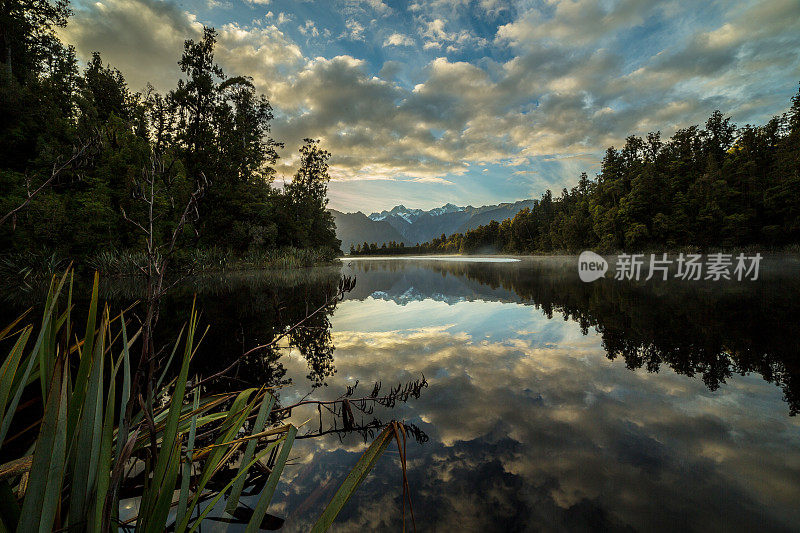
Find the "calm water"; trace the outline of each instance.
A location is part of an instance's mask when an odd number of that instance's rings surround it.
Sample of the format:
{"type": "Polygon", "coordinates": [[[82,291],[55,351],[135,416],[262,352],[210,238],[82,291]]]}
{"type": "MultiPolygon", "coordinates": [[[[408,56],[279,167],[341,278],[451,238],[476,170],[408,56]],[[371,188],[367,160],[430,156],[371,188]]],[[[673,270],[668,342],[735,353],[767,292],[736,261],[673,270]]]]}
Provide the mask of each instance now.
{"type": "MultiPolygon", "coordinates": [[[[292,383],[280,391],[280,403],[288,406],[310,392],[315,399],[333,400],[358,381],[353,397],[368,396],[377,380],[385,393],[390,386],[425,377],[429,385],[416,400],[364,416],[362,421],[399,419],[425,433],[408,444],[409,476],[418,531],[655,530],[798,530],[800,518],[800,418],[792,415],[800,409],[800,339],[796,325],[800,306],[800,260],[783,258],[765,263],[760,281],[737,283],[578,281],[575,258],[524,259],[487,262],[417,258],[345,260],[340,267],[279,274],[262,273],[203,278],[165,303],[161,325],[164,335],[175,331],[184,319],[195,290],[210,329],[194,368],[205,373],[222,368],[248,348],[272,338],[277,331],[315,309],[336,286],[340,274],[358,277],[355,290],[293,334],[280,350],[246,360],[235,379],[217,386],[239,388],[251,383],[292,383]]],[[[362,435],[331,433],[297,441],[270,512],[286,520],[283,531],[307,531],[366,446],[362,435]]],[[[396,449],[392,446],[339,516],[334,531],[398,530],[401,518],[401,473],[396,449]]],[[[299,434],[320,431],[317,408],[296,409],[291,419],[298,424],[310,419],[299,434]]],[[[119,305],[135,296],[135,289],[110,282],[105,295],[119,305]]],[[[204,531],[225,530],[226,524],[211,523],[204,531]]],[[[330,431],[334,420],[326,415],[321,430],[330,431]]]]}
{"type": "MultiPolygon", "coordinates": [[[[368,394],[371,382],[398,383],[424,374],[431,386],[418,398],[388,414],[416,424],[431,440],[409,445],[410,479],[419,531],[612,530],[797,530],[800,519],[800,419],[790,415],[800,408],[800,362],[797,323],[800,289],[797,261],[768,263],[762,281],[730,285],[690,282],[628,285],[610,280],[589,285],[578,281],[574,260],[523,260],[518,262],[494,263],[417,260],[345,260],[342,273],[358,276],[357,288],[330,316],[335,372],[318,396],[334,398],[358,379],[368,394]]],[[[365,446],[358,439],[333,437],[298,442],[295,462],[274,513],[287,517],[286,529],[303,532],[365,446]]],[[[343,531],[396,529],[400,519],[400,472],[396,456],[385,457],[341,514],[336,526],[343,531]]],[[[283,358],[289,376],[299,385],[308,373],[306,360],[296,349],[283,358]]],[[[297,422],[316,416],[316,412],[297,413],[297,422]]]]}

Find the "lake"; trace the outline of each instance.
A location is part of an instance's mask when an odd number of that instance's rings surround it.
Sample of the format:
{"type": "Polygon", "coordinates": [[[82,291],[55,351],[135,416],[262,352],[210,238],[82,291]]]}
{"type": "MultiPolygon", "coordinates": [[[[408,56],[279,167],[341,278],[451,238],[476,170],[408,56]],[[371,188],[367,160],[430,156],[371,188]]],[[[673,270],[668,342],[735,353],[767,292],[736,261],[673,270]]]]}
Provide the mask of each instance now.
{"type": "MultiPolygon", "coordinates": [[[[575,258],[490,262],[419,259],[343,260],[342,274],[357,276],[356,288],[330,315],[333,373],[316,395],[333,400],[357,380],[365,396],[378,379],[386,386],[425,376],[430,387],[381,418],[399,418],[420,428],[430,440],[408,444],[409,478],[419,531],[614,530],[792,530],[800,520],[800,422],[793,414],[800,408],[797,320],[800,290],[797,261],[765,262],[760,281],[733,283],[674,282],[624,283],[608,279],[586,285],[578,280],[575,258]]],[[[304,532],[365,446],[356,434],[299,441],[292,453],[296,456],[274,513],[287,517],[287,530],[304,532]]],[[[396,452],[383,458],[339,517],[337,530],[397,529],[401,519],[401,474],[396,452]]],[[[299,349],[291,350],[281,359],[297,390],[286,389],[284,404],[308,393],[309,364],[299,349]]],[[[293,414],[297,423],[317,416],[315,411],[293,414]]]]}
{"type": "MultiPolygon", "coordinates": [[[[177,331],[196,291],[208,330],[194,369],[205,374],[223,368],[248,348],[263,343],[322,304],[335,291],[340,275],[357,277],[355,289],[304,324],[279,348],[245,360],[232,380],[215,385],[222,388],[266,383],[280,385],[280,404],[289,406],[307,396],[332,401],[357,384],[350,399],[369,396],[378,381],[383,395],[394,385],[426,380],[418,397],[364,414],[355,411],[356,425],[400,419],[415,430],[407,446],[408,475],[418,531],[643,530],[795,530],[800,522],[800,421],[794,414],[800,410],[799,261],[795,258],[766,258],[758,281],[731,282],[578,280],[577,258],[439,258],[343,259],[341,266],[291,272],[208,275],[181,289],[165,303],[160,326],[164,334],[177,331]]],[[[307,531],[376,431],[343,432],[341,422],[311,406],[293,410],[291,421],[305,424],[298,435],[323,434],[297,441],[269,513],[285,519],[284,531],[307,531]]],[[[397,450],[393,443],[333,524],[336,531],[399,530],[401,522],[402,479],[397,450]]],[[[136,290],[112,281],[105,288],[106,296],[119,305],[132,299],[136,290]]]]}

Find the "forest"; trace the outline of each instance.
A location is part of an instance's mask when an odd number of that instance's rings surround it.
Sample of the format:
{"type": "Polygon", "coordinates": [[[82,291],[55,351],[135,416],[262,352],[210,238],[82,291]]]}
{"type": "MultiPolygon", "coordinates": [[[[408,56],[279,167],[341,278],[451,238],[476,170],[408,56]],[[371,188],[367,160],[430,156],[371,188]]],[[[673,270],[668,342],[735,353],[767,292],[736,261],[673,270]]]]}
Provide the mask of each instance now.
{"type": "Polygon", "coordinates": [[[300,151],[300,167],[283,189],[271,185],[282,144],[269,136],[273,110],[265,96],[258,94],[249,76],[227,76],[214,59],[216,30],[206,27],[201,40],[187,40],[175,73],[181,75],[176,87],[162,94],[150,86],[142,92],[132,92],[120,71],[105,63],[98,52],[81,68],[74,48],[58,40],[57,29],[66,25],[71,12],[67,2],[11,2],[2,14],[0,101],[0,237],[4,263],[26,267],[43,261],[72,260],[104,270],[146,248],[145,241],[168,242],[174,236],[173,250],[179,259],[198,262],[198,257],[258,258],[278,250],[314,260],[329,260],[339,253],[334,223],[327,210],[328,154],[314,139],[307,139],[300,151]]]}
{"type": "MultiPolygon", "coordinates": [[[[212,296],[198,309],[196,290],[211,277],[196,271],[237,261],[249,266],[293,266],[333,259],[339,253],[333,218],[326,209],[329,153],[314,139],[305,139],[293,179],[281,188],[271,186],[282,144],[269,137],[273,109],[247,76],[227,76],[214,60],[216,30],[204,27],[202,39],[185,41],[177,86],[163,95],[150,86],[143,93],[131,92],[122,73],[104,62],[98,52],[81,68],[74,48],[59,41],[57,33],[70,17],[68,0],[16,0],[2,3],[0,24],[0,288],[24,289],[3,295],[10,323],[0,328],[0,344],[7,354],[0,358],[0,531],[196,531],[224,496],[226,520],[251,532],[274,528],[284,520],[267,512],[295,439],[307,438],[289,418],[296,405],[281,403],[277,387],[290,384],[278,359],[282,338],[307,356],[309,379],[315,388],[335,372],[328,316],[356,282],[340,275],[254,297],[212,296]],[[213,358],[194,357],[210,328],[199,321],[204,308],[257,307],[258,332],[230,320],[207,340],[219,343],[213,358]],[[253,386],[237,390],[239,366],[254,379],[253,386]],[[132,272],[144,277],[119,276],[112,289],[104,280],[132,272]],[[122,297],[130,304],[110,311],[122,297]],[[244,351],[230,350],[240,337],[244,351]],[[34,314],[30,303],[42,296],[34,314]]],[[[359,431],[379,438],[355,467],[362,478],[393,436],[407,435],[405,425],[392,422],[351,423],[353,415],[418,396],[424,382],[392,390],[348,403],[356,387],[325,407],[335,421],[333,430],[324,429],[320,410],[318,435],[359,431]]],[[[359,483],[342,485],[320,512],[314,531],[326,531],[359,483]]],[[[274,270],[261,270],[271,284],[278,276],[274,270]]],[[[249,276],[241,285],[252,291],[257,281],[249,276]]],[[[210,282],[230,287],[232,278],[210,282]]]]}
{"type": "Polygon", "coordinates": [[[789,111],[773,118],[763,125],[737,127],[721,111],[714,111],[703,128],[692,126],[678,130],[669,140],[662,140],[660,132],[650,133],[644,138],[630,135],[621,149],[608,148],[602,161],[601,169],[594,180],[582,173],[575,188],[563,189],[558,198],[548,189],[532,208],[520,211],[515,217],[411,246],[401,243],[364,243],[349,250],[351,255],[373,255],[427,253],[530,253],[575,252],[587,249],[606,251],[672,249],[691,247],[703,249],[714,248],[759,247],[779,249],[800,244],[800,91],[792,97],[789,111]]]}

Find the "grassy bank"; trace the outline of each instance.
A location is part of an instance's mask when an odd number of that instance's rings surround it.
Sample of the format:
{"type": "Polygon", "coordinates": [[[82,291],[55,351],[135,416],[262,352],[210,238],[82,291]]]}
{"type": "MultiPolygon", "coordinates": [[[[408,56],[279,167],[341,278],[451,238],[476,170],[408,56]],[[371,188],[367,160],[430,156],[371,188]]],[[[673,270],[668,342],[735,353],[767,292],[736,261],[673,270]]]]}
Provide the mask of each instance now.
{"type": "MultiPolygon", "coordinates": [[[[52,276],[64,271],[71,263],[78,271],[89,272],[98,271],[104,279],[135,278],[143,276],[141,269],[147,265],[145,252],[124,250],[107,250],[84,259],[74,259],[46,249],[0,255],[0,293],[37,291],[44,292],[52,276]]],[[[333,264],[339,252],[330,248],[306,248],[284,247],[279,249],[254,251],[243,254],[239,254],[220,248],[198,249],[175,256],[176,263],[170,269],[178,274],[200,274],[260,270],[291,270],[333,264]]]]}

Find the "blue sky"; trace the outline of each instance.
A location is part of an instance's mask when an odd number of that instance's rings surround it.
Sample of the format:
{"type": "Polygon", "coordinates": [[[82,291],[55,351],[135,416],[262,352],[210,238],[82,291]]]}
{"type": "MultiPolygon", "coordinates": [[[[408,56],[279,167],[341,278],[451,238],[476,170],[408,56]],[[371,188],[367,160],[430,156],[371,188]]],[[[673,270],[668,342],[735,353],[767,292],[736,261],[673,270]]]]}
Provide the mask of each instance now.
{"type": "Polygon", "coordinates": [[[176,65],[185,38],[197,38],[205,24],[218,28],[217,60],[229,74],[250,75],[276,108],[273,137],[286,143],[278,168],[279,176],[291,177],[299,144],[304,137],[319,138],[332,153],[331,208],[369,212],[400,204],[427,209],[447,203],[479,205],[537,197],[548,187],[556,191],[574,185],[581,170],[594,176],[606,147],[623,143],[627,135],[659,130],[668,136],[678,128],[701,123],[718,107],[739,123],[758,123],[785,110],[800,78],[800,4],[797,0],[741,1],[548,0],[544,1],[442,0],[411,2],[368,0],[289,1],[285,0],[73,0],[74,17],[62,35],[85,59],[95,50],[123,72],[135,91],[149,83],[163,91],[175,86],[178,73],[176,65]]]}

